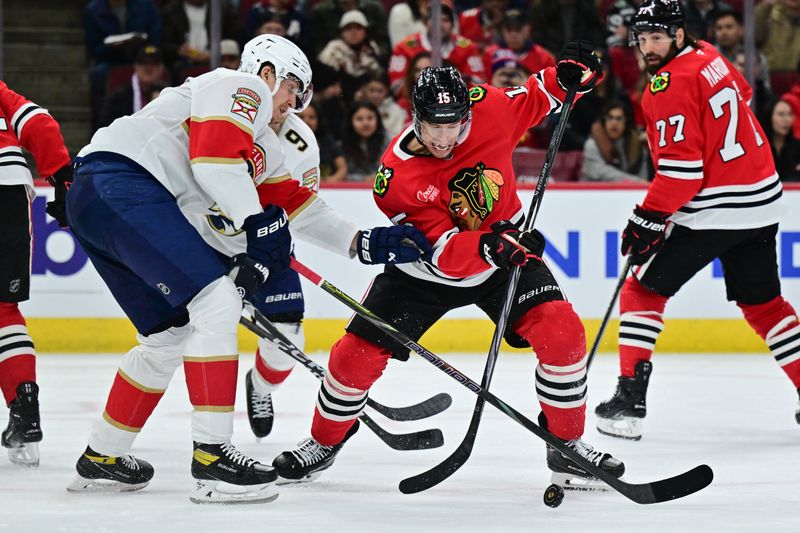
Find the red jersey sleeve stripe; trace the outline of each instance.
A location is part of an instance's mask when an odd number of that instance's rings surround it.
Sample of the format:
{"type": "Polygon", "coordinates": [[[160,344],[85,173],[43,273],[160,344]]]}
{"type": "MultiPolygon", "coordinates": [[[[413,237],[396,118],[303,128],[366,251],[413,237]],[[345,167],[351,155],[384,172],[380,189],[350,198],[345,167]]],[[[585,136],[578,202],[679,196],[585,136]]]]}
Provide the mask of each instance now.
{"type": "Polygon", "coordinates": [[[253,136],[252,131],[233,120],[226,117],[206,117],[200,118],[192,117],[189,127],[189,156],[192,161],[198,158],[217,158],[246,160],[253,148],[253,136]]]}
{"type": "Polygon", "coordinates": [[[289,176],[283,176],[281,177],[269,178],[257,186],[257,191],[259,196],[259,200],[262,206],[269,204],[277,205],[285,210],[290,220],[295,217],[307,207],[316,198],[316,194],[308,188],[302,186],[297,180],[293,179],[289,176]]]}

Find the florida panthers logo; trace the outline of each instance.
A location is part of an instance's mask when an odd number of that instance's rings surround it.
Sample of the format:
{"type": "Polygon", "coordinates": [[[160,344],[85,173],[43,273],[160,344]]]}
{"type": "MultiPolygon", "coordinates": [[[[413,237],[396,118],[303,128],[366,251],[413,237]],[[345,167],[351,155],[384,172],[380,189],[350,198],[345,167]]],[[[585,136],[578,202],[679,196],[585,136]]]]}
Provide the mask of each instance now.
{"type": "Polygon", "coordinates": [[[462,230],[477,230],[492,211],[500,198],[500,189],[504,184],[504,179],[502,173],[496,169],[486,168],[483,162],[479,162],[474,168],[463,168],[447,183],[451,194],[448,204],[451,217],[455,225],[462,230]]]}
{"type": "Polygon", "coordinates": [[[229,237],[238,235],[242,233],[244,229],[236,228],[232,220],[226,216],[218,206],[215,204],[208,209],[215,214],[206,215],[206,218],[210,227],[216,232],[229,237]]]}

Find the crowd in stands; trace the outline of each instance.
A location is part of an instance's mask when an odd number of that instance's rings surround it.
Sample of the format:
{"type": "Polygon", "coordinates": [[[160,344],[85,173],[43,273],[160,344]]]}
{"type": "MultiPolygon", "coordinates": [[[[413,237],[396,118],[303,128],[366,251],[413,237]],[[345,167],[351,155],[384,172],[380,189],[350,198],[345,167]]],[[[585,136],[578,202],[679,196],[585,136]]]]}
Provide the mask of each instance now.
{"type": "MultiPolygon", "coordinates": [[[[434,20],[428,0],[222,0],[222,67],[237,69],[242,45],[256,35],[268,33],[286,36],[306,51],[314,72],[314,101],[302,116],[319,138],[323,182],[372,181],[380,158],[389,141],[410,123],[409,89],[420,71],[431,64],[431,37],[435,24],[441,29],[443,63],[457,67],[469,84],[487,83],[500,87],[520,86],[530,74],[555,64],[555,55],[567,41],[578,38],[592,42],[603,61],[606,81],[575,105],[553,175],[558,179],[615,182],[647,181],[653,177],[640,107],[641,95],[649,80],[637,50],[629,45],[629,23],[642,0],[441,0],[441,20],[434,20]]],[[[210,69],[210,0],[89,0],[84,11],[93,130],[140,109],[166,88],[210,69]]],[[[755,36],[758,49],[753,105],[769,139],[782,180],[800,182],[800,0],[760,0],[755,7],[755,36]]],[[[685,0],[688,29],[694,36],[709,41],[736,67],[745,71],[743,0],[685,0]]],[[[535,180],[556,119],[528,131],[519,142],[518,173],[521,180],[535,180]]]]}

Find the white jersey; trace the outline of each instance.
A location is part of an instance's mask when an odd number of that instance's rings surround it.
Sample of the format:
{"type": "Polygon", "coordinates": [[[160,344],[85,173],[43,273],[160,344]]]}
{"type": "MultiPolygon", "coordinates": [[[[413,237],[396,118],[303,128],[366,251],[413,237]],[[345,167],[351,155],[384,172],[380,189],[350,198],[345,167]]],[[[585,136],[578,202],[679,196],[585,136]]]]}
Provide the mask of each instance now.
{"type": "MultiPolygon", "coordinates": [[[[296,114],[290,114],[277,135],[273,135],[271,143],[263,147],[259,157],[268,163],[263,173],[257,179],[257,189],[261,205],[273,203],[285,209],[289,218],[292,236],[342,255],[351,257],[350,249],[353,238],[358,231],[356,227],[324,202],[316,193],[319,187],[319,146],[311,129],[296,114]]],[[[214,207],[202,213],[193,213],[186,216],[208,244],[229,257],[245,252],[247,244],[245,235],[230,218],[214,207]]]]}
{"type": "Polygon", "coordinates": [[[290,113],[278,133],[279,138],[286,155],[285,165],[293,178],[299,181],[301,185],[315,192],[319,191],[320,171],[319,167],[320,159],[319,146],[312,130],[301,118],[294,113],[290,113]]]}
{"type": "Polygon", "coordinates": [[[266,176],[287,174],[276,134],[268,127],[272,114],[272,96],[266,83],[256,76],[221,68],[195,78],[189,78],[180,87],[165,89],[160,96],[136,113],[116,120],[109,126],[98,131],[87,146],[79,153],[79,157],[95,152],[111,152],[120,154],[140,164],[168,189],[187,218],[197,215],[204,216],[209,210],[223,214],[236,228],[240,228],[246,217],[262,211],[255,185],[266,176]]]}

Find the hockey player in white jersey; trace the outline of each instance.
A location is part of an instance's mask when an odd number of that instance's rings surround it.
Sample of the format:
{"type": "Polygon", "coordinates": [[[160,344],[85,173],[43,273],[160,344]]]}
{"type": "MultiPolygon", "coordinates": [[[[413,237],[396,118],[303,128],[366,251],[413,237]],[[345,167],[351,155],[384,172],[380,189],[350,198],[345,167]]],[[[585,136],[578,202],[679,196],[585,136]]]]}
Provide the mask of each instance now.
{"type": "MultiPolygon", "coordinates": [[[[412,226],[377,227],[362,231],[325,203],[316,193],[319,186],[319,147],[312,131],[296,114],[297,108],[288,113],[274,116],[270,125],[278,137],[266,136],[262,141],[270,145],[255,145],[253,159],[256,163],[251,169],[262,204],[273,203],[287,210],[292,235],[349,258],[358,257],[362,263],[369,264],[412,262],[431,249],[426,238],[412,226]],[[263,163],[259,163],[262,153],[270,154],[263,163]]],[[[271,393],[287,378],[294,366],[295,361],[283,353],[272,342],[260,339],[253,370],[246,375],[247,412],[252,431],[260,439],[271,433],[274,417],[271,393]]],[[[249,299],[294,345],[303,350],[305,341],[302,325],[304,302],[299,276],[293,271],[288,269],[271,277],[249,299]]],[[[234,222],[213,207],[204,216],[190,215],[189,220],[215,249],[230,257],[238,257],[245,251],[246,241],[234,222]]],[[[263,35],[250,42],[274,39],[273,35],[263,35]]],[[[240,70],[253,68],[252,64],[244,62],[240,70]]]]}
{"type": "Polygon", "coordinates": [[[193,409],[192,430],[195,445],[191,472],[197,483],[189,499],[196,503],[269,502],[276,497],[273,469],[239,453],[230,443],[238,357],[236,326],[241,309],[241,295],[249,296],[271,275],[279,275],[288,264],[290,248],[287,220],[301,232],[316,224],[308,239],[348,254],[351,250],[373,263],[391,256],[410,262],[420,257],[418,247],[398,244],[403,237],[425,239],[408,227],[378,228],[365,238],[307,189],[290,179],[276,133],[269,128],[270,119],[304,109],[311,97],[311,72],[304,54],[287,39],[264,34],[246,44],[239,73],[221,68],[166,91],[140,112],[99,131],[79,156],[76,182],[68,196],[68,216],[74,232],[120,304],[139,330],[139,345],[125,357],[110,392],[105,411],[93,429],[86,452],[80,457],[71,491],[136,490],[144,487],[153,476],[153,466],[128,454],[135,438],[159,401],[182,358],[193,409]],[[267,200],[286,206],[288,213],[267,200]]]}
{"type": "Polygon", "coordinates": [[[191,404],[194,447],[191,472],[196,484],[189,498],[196,503],[266,502],[277,498],[274,470],[237,451],[231,441],[238,361],[237,328],[242,302],[234,280],[228,276],[228,265],[186,220],[191,213],[204,213],[213,205],[245,235],[246,254],[237,259],[265,279],[268,272],[278,273],[288,266],[291,244],[285,211],[271,204],[263,208],[248,169],[264,163],[252,157],[255,142],[276,137],[268,125],[273,115],[306,105],[311,96],[311,71],[301,51],[287,41],[276,38],[245,49],[243,61],[258,62],[252,73],[217,69],[164,92],[141,111],[99,130],[78,156],[75,181],[67,196],[67,217],[73,231],[117,301],[137,328],[139,344],[123,358],[104,411],[92,430],[87,449],[77,462],[78,477],[67,489],[76,492],[138,490],[153,477],[153,466],[128,454],[133,442],[162,396],[177,366],[183,363],[191,404]],[[288,47],[300,61],[284,58],[288,47]]]}

